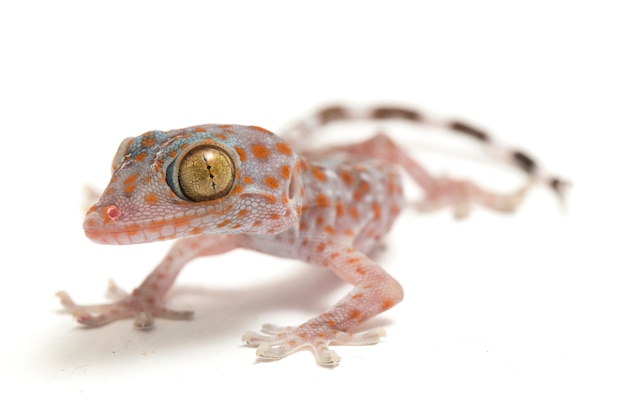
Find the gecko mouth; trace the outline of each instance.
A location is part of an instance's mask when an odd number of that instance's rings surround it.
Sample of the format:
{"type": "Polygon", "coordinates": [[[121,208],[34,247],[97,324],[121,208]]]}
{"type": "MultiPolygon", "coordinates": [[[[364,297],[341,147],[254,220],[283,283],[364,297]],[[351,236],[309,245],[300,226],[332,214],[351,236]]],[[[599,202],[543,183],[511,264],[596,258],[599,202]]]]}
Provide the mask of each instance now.
{"type": "Polygon", "coordinates": [[[198,211],[176,217],[164,218],[152,218],[148,220],[123,220],[123,210],[114,205],[107,205],[102,207],[94,207],[88,211],[83,223],[83,228],[86,236],[91,240],[99,244],[122,245],[136,244],[175,239],[199,233],[200,229],[196,226],[200,223],[198,211]]]}
{"type": "Polygon", "coordinates": [[[122,212],[115,206],[107,206],[97,211],[93,210],[87,213],[83,223],[84,234],[91,240],[99,244],[122,245],[146,243],[151,241],[166,240],[171,239],[176,237],[176,220],[155,222],[149,225],[144,225],[137,223],[118,222],[122,212]]]}

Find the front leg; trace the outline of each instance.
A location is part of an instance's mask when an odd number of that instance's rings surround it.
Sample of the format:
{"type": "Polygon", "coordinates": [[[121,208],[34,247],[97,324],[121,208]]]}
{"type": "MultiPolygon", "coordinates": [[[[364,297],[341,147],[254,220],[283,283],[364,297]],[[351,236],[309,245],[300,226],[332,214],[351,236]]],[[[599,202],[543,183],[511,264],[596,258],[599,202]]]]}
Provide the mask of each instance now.
{"type": "Polygon", "coordinates": [[[190,319],[193,315],[193,311],[175,311],[165,307],[165,295],[173,284],[181,269],[191,260],[197,257],[215,255],[229,251],[237,247],[236,240],[232,235],[200,235],[177,241],[163,260],[131,294],[127,294],[111,282],[107,295],[117,301],[107,304],[89,305],[85,306],[76,304],[65,291],[59,291],[57,295],[66,309],[73,314],[79,323],[89,326],[100,326],[117,320],[134,317],[136,328],[146,329],[151,327],[156,317],[171,319],[190,319]]]}
{"type": "Polygon", "coordinates": [[[277,360],[306,347],[312,350],[319,365],[331,367],[337,366],[341,358],[329,348],[329,344],[348,345],[358,345],[375,344],[385,337],[385,330],[378,328],[360,333],[351,333],[350,331],[370,318],[390,308],[402,300],[403,291],[399,283],[378,265],[364,254],[351,247],[341,247],[326,245],[320,256],[321,264],[329,268],[346,281],[352,283],[355,287],[329,311],[296,327],[283,327],[266,324],[262,329],[263,334],[247,331],[242,338],[247,345],[257,347],[257,358],[263,360],[277,360]]]}

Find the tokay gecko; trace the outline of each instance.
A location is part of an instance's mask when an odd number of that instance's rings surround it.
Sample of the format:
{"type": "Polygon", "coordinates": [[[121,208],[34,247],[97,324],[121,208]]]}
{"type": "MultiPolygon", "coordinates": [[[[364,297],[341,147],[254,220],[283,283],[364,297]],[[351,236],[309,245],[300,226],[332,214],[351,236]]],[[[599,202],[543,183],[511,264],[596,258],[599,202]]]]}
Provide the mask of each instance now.
{"type": "Polygon", "coordinates": [[[253,126],[210,124],[169,131],[151,131],[122,142],[113,160],[111,181],[97,202],[88,211],[83,225],[86,236],[97,243],[121,245],[177,239],[165,258],[132,293],[128,294],[111,284],[110,292],[116,299],[110,304],[78,306],[64,291],[58,293],[63,305],[84,325],[97,326],[124,318],[134,318],[136,328],[150,328],[155,318],[190,319],[193,312],[171,310],[164,305],[165,296],[186,263],[197,257],[218,255],[240,247],[281,257],[296,259],[329,269],[354,287],[329,310],[297,326],[287,327],[265,324],[260,333],[246,332],[242,339],[247,345],[257,347],[257,359],[276,360],[302,349],[311,349],[318,364],[330,367],[338,365],[340,357],[329,345],[362,345],[378,343],[386,334],[380,327],[353,334],[352,329],[402,301],[403,290],[399,282],[368,256],[390,229],[404,204],[401,169],[424,191],[417,208],[426,210],[450,207],[456,217],[465,217],[474,204],[502,212],[510,212],[518,206],[530,184],[543,184],[562,197],[568,183],[547,174],[527,153],[497,145],[488,133],[461,121],[441,120],[411,109],[390,106],[361,109],[333,105],[294,124],[280,137],[262,128],[253,126]],[[329,123],[393,119],[442,128],[464,136],[491,150],[501,159],[521,169],[529,177],[526,184],[510,194],[492,193],[468,181],[433,176],[387,135],[378,134],[362,142],[311,150],[303,145],[318,130],[329,123]]]}

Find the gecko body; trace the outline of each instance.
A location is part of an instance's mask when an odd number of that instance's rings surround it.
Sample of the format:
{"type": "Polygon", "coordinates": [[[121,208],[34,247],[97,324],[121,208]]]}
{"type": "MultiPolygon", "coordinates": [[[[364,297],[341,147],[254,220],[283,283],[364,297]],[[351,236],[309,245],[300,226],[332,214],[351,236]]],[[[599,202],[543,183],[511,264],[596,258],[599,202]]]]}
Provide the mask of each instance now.
{"type": "MultiPolygon", "coordinates": [[[[166,132],[154,131],[122,141],[114,158],[112,179],[97,203],[89,209],[84,222],[85,233],[93,241],[106,244],[130,244],[177,239],[167,256],[130,295],[112,287],[119,299],[110,304],[79,306],[63,291],[58,294],[66,308],[83,324],[96,326],[120,319],[134,317],[136,327],[150,328],[155,318],[188,319],[193,313],[168,309],[163,300],[183,266],[196,257],[217,255],[240,247],[326,267],[353,286],[352,290],[328,311],[298,326],[288,327],[264,325],[261,333],[247,332],[242,338],[249,346],[256,346],[258,359],[279,359],[304,348],[312,350],[318,363],[323,366],[336,366],[341,358],[328,347],[332,344],[359,345],[377,343],[386,333],[380,328],[352,334],[352,329],[401,301],[404,295],[400,284],[368,255],[387,233],[404,205],[400,169],[404,170],[425,192],[419,207],[426,210],[449,206],[459,218],[467,215],[472,205],[481,205],[499,211],[512,211],[521,201],[527,186],[507,195],[488,192],[469,182],[432,176],[386,135],[377,135],[366,141],[319,150],[297,150],[311,133],[327,123],[358,119],[400,119],[441,126],[441,122],[426,118],[414,110],[392,107],[382,107],[358,111],[343,107],[330,107],[298,123],[280,137],[260,127],[233,125],[203,125],[166,132]]],[[[460,122],[446,121],[442,126],[499,150],[498,155],[525,171],[531,180],[543,182],[560,194],[566,183],[544,173],[532,159],[524,153],[496,145],[485,132],[460,122]]]]}

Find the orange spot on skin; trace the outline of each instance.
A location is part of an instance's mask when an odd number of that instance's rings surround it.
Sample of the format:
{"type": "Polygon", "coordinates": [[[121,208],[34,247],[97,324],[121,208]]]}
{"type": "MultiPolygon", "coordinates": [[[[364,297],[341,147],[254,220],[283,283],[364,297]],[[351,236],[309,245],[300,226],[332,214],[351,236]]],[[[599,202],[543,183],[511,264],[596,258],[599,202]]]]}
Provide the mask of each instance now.
{"type": "Polygon", "coordinates": [[[257,126],[250,126],[250,128],[251,128],[258,131],[265,133],[271,133],[271,132],[261,127],[257,126]]]}
{"type": "Polygon", "coordinates": [[[316,225],[320,226],[325,223],[325,217],[321,216],[317,216],[315,221],[316,225]]]}
{"type": "Polygon", "coordinates": [[[354,263],[358,263],[360,260],[360,258],[349,258],[347,261],[347,262],[352,264],[354,263]]]}
{"type": "MultiPolygon", "coordinates": [[[[183,150],[186,149],[189,145],[188,143],[184,143],[181,145],[181,149],[183,150]]],[[[202,129],[203,131],[205,130],[203,129],[202,129]]]]}
{"type": "Polygon", "coordinates": [[[328,225],[326,226],[325,226],[323,230],[327,233],[332,234],[330,235],[335,235],[336,233],[335,229],[332,226],[328,225]]]}
{"type": "Polygon", "coordinates": [[[342,217],[345,213],[345,208],[343,204],[344,203],[338,202],[336,204],[336,217],[342,217]]]}
{"type": "Polygon", "coordinates": [[[285,204],[287,204],[289,201],[288,197],[285,195],[283,195],[282,202],[285,204]]]}
{"type": "Polygon", "coordinates": [[[349,206],[349,213],[352,218],[358,221],[359,215],[357,208],[355,206],[351,206],[350,208],[349,206]]]}
{"type": "Polygon", "coordinates": [[[206,129],[198,127],[196,127],[195,132],[198,133],[205,133],[206,131],[206,129]]]}
{"type": "Polygon", "coordinates": [[[216,227],[221,228],[227,225],[231,222],[231,221],[227,219],[222,222],[216,225],[216,227]]]}
{"type": "Polygon", "coordinates": [[[359,318],[361,314],[358,310],[353,310],[350,316],[350,318],[354,320],[359,318]]]}
{"type": "Polygon", "coordinates": [[[154,145],[154,141],[151,137],[147,137],[141,140],[143,141],[141,142],[143,147],[146,148],[152,147],[154,145]]]}
{"type": "Polygon", "coordinates": [[[337,323],[333,320],[328,320],[326,323],[327,326],[332,327],[336,327],[337,325],[337,323]]]}
{"type": "Polygon", "coordinates": [[[243,186],[240,184],[236,184],[231,191],[231,194],[237,194],[243,191],[243,186]]]}
{"type": "Polygon", "coordinates": [[[275,204],[276,202],[276,198],[274,196],[270,195],[264,195],[264,196],[268,201],[271,204],[275,204]]]}
{"type": "Polygon", "coordinates": [[[316,251],[319,252],[323,252],[326,247],[326,244],[322,242],[321,244],[320,242],[316,248],[316,251]]]}
{"type": "Polygon", "coordinates": [[[134,158],[136,162],[140,162],[144,160],[146,156],[146,153],[144,152],[142,152],[139,154],[134,158]]]}
{"type": "Polygon", "coordinates": [[[364,193],[368,193],[370,190],[370,184],[366,181],[362,181],[360,184],[360,190],[364,193]]]}
{"type": "Polygon", "coordinates": [[[198,227],[194,227],[196,228],[192,229],[191,234],[199,234],[203,231],[198,227]]]}
{"type": "Polygon", "coordinates": [[[350,298],[354,299],[358,299],[362,298],[363,295],[361,294],[355,294],[350,298]]]}
{"type": "Polygon", "coordinates": [[[248,176],[244,176],[243,181],[247,184],[251,184],[253,182],[251,178],[248,176]]]}
{"type": "Polygon", "coordinates": [[[285,165],[286,166],[281,167],[280,174],[281,177],[286,180],[287,179],[290,177],[291,171],[289,166],[285,165]]]}
{"type": "Polygon", "coordinates": [[[329,207],[330,205],[330,201],[328,197],[326,195],[322,194],[318,194],[316,198],[316,204],[321,207],[329,207]]]}
{"type": "Polygon", "coordinates": [[[266,177],[264,180],[265,184],[269,187],[274,189],[278,188],[279,184],[279,182],[273,177],[266,177]]]}
{"type": "Polygon", "coordinates": [[[128,185],[134,183],[138,177],[138,174],[132,174],[132,175],[125,179],[123,183],[124,185],[128,185]]]}
{"type": "Polygon", "coordinates": [[[283,217],[282,216],[276,213],[272,213],[270,216],[271,219],[274,220],[279,220],[283,217]]]}
{"type": "Polygon", "coordinates": [[[353,184],[354,180],[354,178],[351,173],[350,173],[346,171],[340,171],[339,175],[342,180],[346,185],[350,186],[353,184]]]}
{"type": "Polygon", "coordinates": [[[228,138],[225,135],[218,133],[214,135],[217,139],[224,140],[228,138]]]}
{"type": "Polygon", "coordinates": [[[252,152],[255,157],[260,159],[267,158],[269,155],[269,150],[266,146],[258,144],[252,146],[252,152]]]}
{"type": "Polygon", "coordinates": [[[376,202],[375,201],[372,205],[372,210],[374,214],[374,220],[379,220],[380,218],[381,211],[380,210],[380,205],[376,202]]]}
{"type": "Polygon", "coordinates": [[[284,143],[277,143],[276,146],[277,150],[282,153],[288,155],[290,155],[292,151],[289,145],[288,145],[284,143]]]}
{"type": "Polygon", "coordinates": [[[175,151],[171,151],[169,155],[171,158],[175,158],[177,154],[177,152],[175,151]]]}
{"type": "Polygon", "coordinates": [[[248,210],[246,209],[242,209],[238,214],[238,215],[240,218],[245,216],[248,212],[248,210]]]}
{"type": "Polygon", "coordinates": [[[363,196],[363,191],[362,193],[361,189],[356,189],[353,194],[353,198],[355,201],[359,201],[361,200],[363,196]]]}
{"type": "Polygon", "coordinates": [[[131,185],[127,187],[126,186],[125,192],[128,193],[132,193],[136,187],[136,184],[132,184],[134,185],[131,185]]]}
{"type": "Polygon", "coordinates": [[[360,275],[365,275],[365,270],[363,268],[359,267],[355,268],[355,271],[360,275]]]}
{"type": "Polygon", "coordinates": [[[340,256],[340,253],[338,252],[334,252],[330,254],[330,258],[334,259],[340,256]]]}
{"type": "Polygon", "coordinates": [[[391,178],[390,177],[387,183],[387,193],[390,195],[396,194],[397,191],[399,191],[395,181],[391,178]]]}
{"type": "Polygon", "coordinates": [[[381,306],[383,310],[386,310],[390,308],[394,305],[394,302],[391,300],[384,300],[381,306]]]}
{"type": "Polygon", "coordinates": [[[312,175],[317,179],[320,181],[324,182],[328,179],[327,178],[324,172],[320,168],[316,167],[312,167],[311,170],[312,175]]]}
{"type": "Polygon", "coordinates": [[[145,196],[145,201],[150,205],[157,203],[158,203],[159,199],[158,198],[154,193],[150,192],[145,196]]]}
{"type": "Polygon", "coordinates": [[[234,148],[238,155],[241,161],[242,162],[246,162],[247,158],[247,156],[245,152],[242,148],[235,146],[234,148]]]}
{"type": "Polygon", "coordinates": [[[252,226],[255,227],[261,226],[263,223],[263,222],[258,220],[254,222],[253,222],[252,226]]]}

